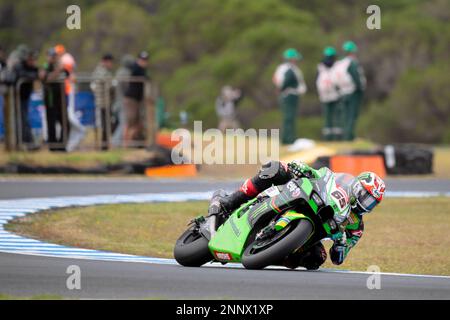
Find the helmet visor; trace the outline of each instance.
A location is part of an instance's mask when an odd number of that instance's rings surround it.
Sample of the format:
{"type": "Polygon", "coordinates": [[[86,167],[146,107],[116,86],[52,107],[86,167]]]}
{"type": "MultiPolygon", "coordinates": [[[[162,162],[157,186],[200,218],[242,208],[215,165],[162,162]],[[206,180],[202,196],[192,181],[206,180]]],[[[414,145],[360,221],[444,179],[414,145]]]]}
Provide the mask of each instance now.
{"type": "Polygon", "coordinates": [[[355,206],[359,214],[363,215],[363,214],[371,211],[378,203],[377,199],[366,190],[360,183],[356,183],[353,189],[356,202],[355,200],[355,206]]]}

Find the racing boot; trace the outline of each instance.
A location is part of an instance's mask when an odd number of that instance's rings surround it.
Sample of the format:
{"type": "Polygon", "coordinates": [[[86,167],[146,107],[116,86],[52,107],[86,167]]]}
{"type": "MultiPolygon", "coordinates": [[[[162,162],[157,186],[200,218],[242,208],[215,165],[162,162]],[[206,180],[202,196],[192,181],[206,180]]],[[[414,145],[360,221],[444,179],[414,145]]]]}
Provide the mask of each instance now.
{"type": "Polygon", "coordinates": [[[218,227],[228,218],[230,214],[242,204],[251,199],[251,198],[241,191],[240,190],[236,191],[231,194],[227,194],[224,190],[217,190],[213,195],[211,199],[208,211],[208,215],[217,215],[218,219],[218,227]]]}
{"type": "Polygon", "coordinates": [[[309,270],[317,270],[325,262],[327,258],[327,254],[323,244],[320,242],[306,250],[302,250],[303,247],[287,256],[283,262],[283,265],[288,268],[293,269],[299,267],[303,267],[309,270]]]}
{"type": "Polygon", "coordinates": [[[278,161],[271,161],[270,163],[264,164],[257,175],[252,178],[246,180],[239,189],[231,194],[227,194],[224,190],[218,190],[213,194],[208,212],[211,215],[224,216],[224,221],[228,218],[229,214],[239,207],[242,204],[255,197],[261,192],[274,185],[279,185],[287,183],[291,179],[291,175],[286,164],[278,161]]]}

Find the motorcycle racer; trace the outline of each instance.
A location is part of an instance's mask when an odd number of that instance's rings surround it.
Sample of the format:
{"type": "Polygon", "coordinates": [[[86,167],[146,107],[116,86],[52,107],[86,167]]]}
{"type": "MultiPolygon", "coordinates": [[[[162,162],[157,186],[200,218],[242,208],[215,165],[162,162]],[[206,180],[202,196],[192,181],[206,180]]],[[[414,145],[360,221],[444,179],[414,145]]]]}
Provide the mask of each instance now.
{"type": "MultiPolygon", "coordinates": [[[[310,179],[333,179],[337,189],[330,194],[330,202],[335,213],[333,218],[341,231],[333,235],[332,239],[334,243],[329,252],[331,260],[336,266],[343,263],[350,250],[355,246],[361,237],[364,230],[363,215],[369,213],[382,201],[385,190],[385,182],[373,172],[364,172],[355,177],[346,173],[335,173],[325,167],[316,170],[304,163],[297,161],[286,163],[278,161],[272,161],[262,166],[258,174],[244,182],[240,188],[231,194],[226,194],[222,191],[217,192],[213,195],[208,211],[210,215],[226,216],[242,204],[255,197],[260,193],[274,185],[283,185],[295,178],[306,177],[310,179]]],[[[323,245],[320,241],[306,250],[300,249],[286,257],[283,263],[286,267],[294,269],[301,266],[309,270],[317,270],[326,260],[327,254],[323,245]]]]}

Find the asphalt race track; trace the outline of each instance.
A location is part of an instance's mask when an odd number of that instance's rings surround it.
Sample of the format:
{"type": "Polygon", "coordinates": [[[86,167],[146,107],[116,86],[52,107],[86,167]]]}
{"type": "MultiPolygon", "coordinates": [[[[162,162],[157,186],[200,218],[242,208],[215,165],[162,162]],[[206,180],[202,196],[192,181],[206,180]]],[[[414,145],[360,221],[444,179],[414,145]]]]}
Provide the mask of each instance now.
{"type": "MultiPolygon", "coordinates": [[[[20,179],[0,179],[0,199],[28,198],[56,196],[79,196],[84,195],[109,194],[151,193],[182,192],[211,191],[222,188],[226,190],[232,190],[238,186],[240,181],[185,180],[177,180],[173,179],[152,181],[147,179],[125,179],[106,178],[90,179],[76,178],[67,180],[55,179],[30,180],[20,179]]],[[[450,192],[450,179],[423,179],[405,178],[403,179],[386,179],[386,184],[389,192],[391,191],[400,192],[404,191],[423,192],[450,192]]]]}
{"type": "MultiPolygon", "coordinates": [[[[0,293],[22,296],[28,296],[40,294],[55,294],[67,297],[88,298],[202,298],[229,299],[235,298],[250,299],[415,299],[450,299],[450,277],[433,277],[414,275],[403,275],[381,274],[381,289],[368,290],[366,283],[371,274],[335,272],[331,270],[312,272],[297,270],[274,269],[258,271],[244,270],[240,268],[219,267],[186,268],[171,264],[102,261],[48,257],[6,253],[0,253],[0,293]],[[69,265],[78,265],[81,269],[81,290],[68,290],[66,286],[67,275],[66,270],[69,265]]],[[[76,179],[71,181],[53,180],[41,180],[5,179],[0,180],[0,199],[117,194],[156,193],[210,191],[218,188],[233,189],[240,182],[189,181],[165,180],[155,181],[136,179],[76,179]]],[[[416,179],[403,179],[387,180],[388,189],[396,192],[417,191],[444,193],[450,191],[450,180],[416,179]]]]}

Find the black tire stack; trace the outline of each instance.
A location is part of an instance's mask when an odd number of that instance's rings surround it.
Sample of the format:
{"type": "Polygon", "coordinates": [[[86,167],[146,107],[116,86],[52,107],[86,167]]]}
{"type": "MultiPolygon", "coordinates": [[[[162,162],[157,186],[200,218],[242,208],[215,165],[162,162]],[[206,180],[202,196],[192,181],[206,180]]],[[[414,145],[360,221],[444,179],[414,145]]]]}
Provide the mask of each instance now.
{"type": "MultiPolygon", "coordinates": [[[[387,145],[381,148],[370,150],[356,150],[346,153],[348,155],[381,155],[384,159],[385,168],[387,173],[391,175],[398,175],[433,174],[433,160],[434,154],[432,148],[427,146],[415,144],[395,144],[393,145],[387,145]]],[[[326,156],[318,157],[312,166],[317,169],[324,166],[329,167],[330,165],[330,157],[326,156]]]]}
{"type": "Polygon", "coordinates": [[[399,144],[397,145],[389,145],[384,148],[384,154],[386,169],[388,174],[396,175],[421,174],[429,174],[433,173],[433,151],[430,147],[413,144],[399,144]]]}

